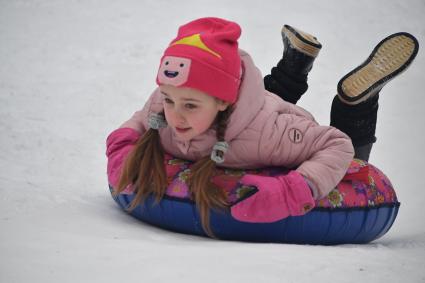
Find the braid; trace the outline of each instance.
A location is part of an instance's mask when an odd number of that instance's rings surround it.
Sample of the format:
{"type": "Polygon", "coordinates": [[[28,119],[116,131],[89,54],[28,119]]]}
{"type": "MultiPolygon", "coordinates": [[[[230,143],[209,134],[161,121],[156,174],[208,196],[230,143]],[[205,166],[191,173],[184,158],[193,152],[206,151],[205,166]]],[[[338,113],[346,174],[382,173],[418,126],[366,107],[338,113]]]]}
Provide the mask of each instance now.
{"type": "Polygon", "coordinates": [[[216,121],[216,136],[218,141],[224,141],[225,132],[227,128],[228,121],[233,111],[233,107],[229,106],[225,111],[222,111],[218,113],[216,121]]]}
{"type": "MultiPolygon", "coordinates": [[[[128,209],[132,210],[147,197],[151,192],[155,197],[158,202],[166,192],[167,180],[164,165],[164,152],[161,145],[158,131],[150,128],[139,140],[125,161],[117,190],[113,193],[116,195],[125,190],[128,185],[133,185],[135,189],[135,197],[128,209]]],[[[189,185],[194,200],[197,205],[200,214],[202,227],[208,236],[215,238],[209,222],[210,209],[222,209],[228,206],[227,197],[223,190],[211,182],[217,164],[208,155],[197,161],[191,168],[192,172],[189,185]]],[[[227,127],[233,109],[230,105],[225,111],[218,112],[214,125],[216,132],[216,137],[218,141],[224,141],[225,134],[227,127]]],[[[222,158],[225,152],[218,151],[222,158]]]]}
{"type": "MultiPolygon", "coordinates": [[[[134,209],[139,203],[143,202],[148,195],[152,193],[156,197],[156,201],[159,201],[165,193],[167,186],[167,178],[164,166],[164,151],[161,144],[158,130],[150,128],[137,142],[128,155],[124,163],[118,186],[113,195],[117,195],[124,190],[130,185],[134,186],[135,196],[128,209],[130,211],[134,209]]],[[[164,115],[162,111],[159,115],[164,115]]]]}
{"type": "MultiPolygon", "coordinates": [[[[200,214],[202,227],[208,236],[215,238],[215,237],[209,223],[209,210],[214,209],[219,210],[228,206],[227,197],[223,190],[211,182],[217,164],[212,160],[210,156],[208,155],[196,162],[192,167],[192,174],[190,180],[190,189],[200,214]]],[[[224,141],[225,133],[229,118],[233,110],[234,109],[230,106],[224,111],[220,111],[217,115],[215,123],[216,136],[218,141],[224,141]]],[[[224,152],[221,152],[223,157],[224,152]]]]}

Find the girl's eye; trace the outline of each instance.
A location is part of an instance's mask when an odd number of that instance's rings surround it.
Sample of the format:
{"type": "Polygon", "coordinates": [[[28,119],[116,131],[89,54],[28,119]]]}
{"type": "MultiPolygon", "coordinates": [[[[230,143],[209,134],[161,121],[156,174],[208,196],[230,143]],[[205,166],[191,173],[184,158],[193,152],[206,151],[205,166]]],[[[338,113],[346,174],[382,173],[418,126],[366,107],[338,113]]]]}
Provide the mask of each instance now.
{"type": "Polygon", "coordinates": [[[185,107],[189,109],[193,109],[197,108],[197,106],[193,104],[188,103],[188,104],[185,105],[185,107]]]}
{"type": "Polygon", "coordinates": [[[168,98],[164,98],[165,103],[170,104],[174,102],[172,100],[168,98]]]}

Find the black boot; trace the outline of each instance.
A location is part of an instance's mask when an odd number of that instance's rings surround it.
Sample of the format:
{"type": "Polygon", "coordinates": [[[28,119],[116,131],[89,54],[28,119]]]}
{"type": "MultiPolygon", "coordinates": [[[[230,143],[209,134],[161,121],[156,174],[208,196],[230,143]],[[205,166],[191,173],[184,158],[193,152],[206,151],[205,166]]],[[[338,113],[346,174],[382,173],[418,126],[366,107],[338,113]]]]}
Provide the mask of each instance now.
{"type": "Polygon", "coordinates": [[[283,56],[276,67],[272,68],[271,72],[272,73],[264,77],[264,83],[267,90],[276,94],[286,101],[296,104],[300,97],[305,93],[308,88],[307,79],[308,72],[311,70],[314,60],[317,56],[321,48],[321,45],[316,38],[306,33],[286,25],[282,29],[281,33],[284,46],[283,56]]]}
{"type": "Polygon", "coordinates": [[[281,66],[283,62],[281,59],[276,67],[273,67],[270,74],[264,77],[265,89],[277,95],[286,101],[295,104],[306,91],[308,88],[307,79],[307,75],[299,75],[297,76],[293,74],[291,76],[283,71],[281,66]]]}
{"type": "Polygon", "coordinates": [[[401,32],[389,36],[381,41],[374,49],[366,61],[343,77],[339,82],[337,87],[339,97],[344,103],[354,105],[366,100],[380,91],[388,82],[407,69],[416,56],[418,51],[419,45],[417,39],[409,33],[401,32]]]}
{"type": "Polygon", "coordinates": [[[340,130],[345,133],[350,137],[355,148],[359,148],[376,142],[376,137],[375,137],[377,117],[379,94],[377,94],[365,101],[356,105],[349,105],[341,101],[339,97],[335,96],[332,103],[330,125],[340,130]]]}
{"type": "Polygon", "coordinates": [[[282,60],[283,62],[282,67],[285,72],[291,74],[300,74],[307,75],[312,68],[314,60],[317,57],[322,46],[316,37],[285,24],[281,32],[284,46],[284,50],[282,60]]]}

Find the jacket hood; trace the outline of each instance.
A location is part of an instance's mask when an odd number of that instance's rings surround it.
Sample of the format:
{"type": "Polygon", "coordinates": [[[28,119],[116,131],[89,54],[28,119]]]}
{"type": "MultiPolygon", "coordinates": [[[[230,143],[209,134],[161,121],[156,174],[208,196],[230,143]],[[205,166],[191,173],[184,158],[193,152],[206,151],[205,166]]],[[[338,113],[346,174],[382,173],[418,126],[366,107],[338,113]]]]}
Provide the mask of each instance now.
{"type": "Polygon", "coordinates": [[[240,87],[238,100],[233,105],[234,109],[232,114],[226,131],[225,140],[227,141],[231,140],[238,135],[254,120],[260,110],[262,109],[265,102],[263,77],[259,69],[255,66],[253,61],[249,54],[242,50],[238,50],[241,57],[242,67],[242,79],[240,87]]]}

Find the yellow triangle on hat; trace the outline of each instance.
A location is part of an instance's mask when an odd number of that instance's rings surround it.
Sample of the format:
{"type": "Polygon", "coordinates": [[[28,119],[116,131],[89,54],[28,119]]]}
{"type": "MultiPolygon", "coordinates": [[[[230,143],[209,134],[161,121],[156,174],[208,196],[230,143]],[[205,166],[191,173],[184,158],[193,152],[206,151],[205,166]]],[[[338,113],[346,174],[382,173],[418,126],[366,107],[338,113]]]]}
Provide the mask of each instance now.
{"type": "Polygon", "coordinates": [[[201,49],[208,52],[217,57],[221,58],[220,54],[217,53],[212,50],[205,45],[200,36],[200,34],[193,34],[195,35],[188,36],[181,39],[171,44],[172,45],[177,45],[179,44],[193,46],[201,49]]]}

